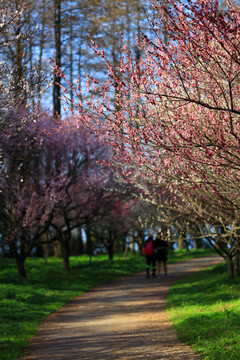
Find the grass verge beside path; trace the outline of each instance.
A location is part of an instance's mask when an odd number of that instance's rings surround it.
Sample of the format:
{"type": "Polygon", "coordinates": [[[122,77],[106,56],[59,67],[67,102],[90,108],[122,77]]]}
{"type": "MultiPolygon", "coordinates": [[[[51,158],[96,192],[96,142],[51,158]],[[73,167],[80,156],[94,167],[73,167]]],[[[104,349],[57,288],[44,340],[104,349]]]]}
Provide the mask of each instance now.
{"type": "Polygon", "coordinates": [[[178,281],[170,288],[167,298],[167,310],[174,328],[177,332],[180,340],[189,345],[199,354],[203,360],[240,360],[240,283],[239,279],[228,280],[227,272],[225,264],[221,264],[193,274],[178,281]]]}
{"type": "MultiPolygon", "coordinates": [[[[18,276],[14,259],[0,258],[0,360],[13,360],[20,356],[23,350],[27,345],[28,339],[35,334],[39,325],[49,314],[54,312],[73,298],[100,284],[108,282],[119,277],[143,271],[145,267],[145,258],[137,255],[129,255],[126,259],[121,255],[116,255],[113,262],[109,262],[106,255],[99,255],[92,258],[92,263],[90,266],[88,256],[71,257],[70,261],[71,267],[70,272],[65,272],[62,268],[62,263],[61,259],[49,258],[48,264],[44,264],[44,260],[39,258],[29,258],[26,262],[26,272],[28,277],[25,279],[18,276]]],[[[169,263],[185,260],[190,258],[209,255],[209,250],[188,251],[174,251],[174,256],[169,256],[169,263]]]]}

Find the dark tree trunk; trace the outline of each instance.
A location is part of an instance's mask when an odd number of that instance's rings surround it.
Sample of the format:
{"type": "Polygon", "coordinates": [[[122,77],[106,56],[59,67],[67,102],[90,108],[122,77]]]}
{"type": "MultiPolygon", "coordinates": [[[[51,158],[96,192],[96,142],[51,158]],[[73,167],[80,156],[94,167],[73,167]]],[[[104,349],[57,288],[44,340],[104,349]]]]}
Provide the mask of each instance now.
{"type": "Polygon", "coordinates": [[[198,250],[199,248],[198,243],[198,239],[193,239],[194,249],[194,250],[198,250]]]}
{"type": "Polygon", "coordinates": [[[87,255],[92,256],[92,250],[93,252],[92,246],[92,242],[90,228],[88,225],[86,228],[87,241],[86,244],[86,251],[87,255]]]}
{"type": "Polygon", "coordinates": [[[70,252],[70,239],[68,235],[65,235],[64,239],[62,239],[61,243],[62,247],[63,259],[63,266],[64,270],[68,271],[70,268],[69,260],[70,252]]]}
{"type": "Polygon", "coordinates": [[[25,259],[20,258],[22,257],[17,256],[16,259],[17,266],[18,272],[21,277],[25,277],[26,279],[26,275],[24,263],[25,259]]]}
{"type": "Polygon", "coordinates": [[[18,271],[18,274],[22,277],[26,277],[26,275],[24,263],[27,256],[27,252],[24,251],[25,245],[27,244],[23,243],[22,244],[18,252],[15,242],[12,242],[10,245],[10,251],[11,255],[15,258],[18,271]]]}
{"type": "Polygon", "coordinates": [[[234,258],[234,277],[236,277],[240,275],[240,252],[237,252],[237,253],[234,258]]]}
{"type": "Polygon", "coordinates": [[[107,248],[108,250],[108,256],[109,260],[113,260],[114,254],[114,248],[115,240],[116,236],[115,231],[109,230],[108,233],[109,235],[107,248]]]}
{"type": "Polygon", "coordinates": [[[129,246],[127,242],[125,243],[124,256],[125,257],[127,257],[128,252],[129,248],[129,246]]]}
{"type": "MultiPolygon", "coordinates": [[[[61,67],[61,0],[54,0],[54,16],[55,14],[54,23],[55,38],[56,58],[56,63],[57,67],[61,67]]],[[[60,116],[61,114],[61,110],[60,91],[60,87],[61,77],[56,74],[55,72],[54,76],[53,89],[53,115],[56,116],[60,116]]]]}
{"type": "Polygon", "coordinates": [[[228,276],[231,279],[235,278],[234,277],[234,264],[231,257],[227,256],[226,257],[227,266],[228,276]]]}
{"type": "Polygon", "coordinates": [[[21,33],[21,28],[17,23],[16,32],[16,56],[14,60],[15,61],[14,68],[14,91],[16,104],[23,105],[27,102],[23,95],[23,86],[22,82],[23,78],[23,58],[24,54],[22,42],[21,38],[19,36],[21,33]]]}
{"type": "Polygon", "coordinates": [[[142,248],[143,250],[144,238],[144,230],[140,229],[142,230],[138,230],[138,253],[140,256],[143,255],[143,251],[142,248]]]}
{"type": "Polygon", "coordinates": [[[64,270],[69,271],[70,269],[69,258],[66,254],[66,256],[63,256],[63,266],[64,270]]]}
{"type": "Polygon", "coordinates": [[[108,245],[108,256],[109,260],[113,260],[114,255],[113,248],[113,244],[112,243],[108,245]]]}
{"type": "Polygon", "coordinates": [[[78,230],[78,248],[79,254],[84,254],[84,248],[82,235],[81,228],[78,230]]]}
{"type": "Polygon", "coordinates": [[[38,98],[39,103],[41,99],[41,90],[42,74],[41,76],[42,68],[42,62],[43,52],[45,40],[45,18],[46,4],[46,0],[42,0],[42,16],[41,23],[42,25],[40,37],[39,53],[38,68],[38,90],[37,92],[38,98]]]}
{"type": "Polygon", "coordinates": [[[183,250],[184,248],[184,238],[182,234],[180,232],[178,239],[178,248],[179,250],[183,250]]]}
{"type": "Polygon", "coordinates": [[[131,253],[134,254],[135,254],[135,244],[134,231],[132,230],[130,230],[130,235],[131,241],[130,239],[131,243],[131,253]]]}

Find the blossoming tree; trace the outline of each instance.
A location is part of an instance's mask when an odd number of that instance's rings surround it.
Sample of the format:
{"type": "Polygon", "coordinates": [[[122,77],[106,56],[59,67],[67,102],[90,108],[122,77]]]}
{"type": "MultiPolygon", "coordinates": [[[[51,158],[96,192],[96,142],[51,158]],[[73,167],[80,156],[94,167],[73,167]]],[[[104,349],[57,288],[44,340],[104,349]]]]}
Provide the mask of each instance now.
{"type": "MultiPolygon", "coordinates": [[[[135,59],[123,40],[121,65],[117,68],[112,66],[93,41],[93,48],[96,55],[104,58],[108,69],[108,80],[103,84],[99,84],[92,76],[88,77],[87,85],[90,91],[99,94],[86,102],[76,100],[75,105],[78,109],[77,118],[85,124],[94,123],[96,133],[104,132],[117,153],[121,153],[124,162],[118,171],[122,176],[139,187],[147,194],[158,193],[164,189],[182,200],[175,201],[174,205],[180,212],[185,211],[198,216],[208,230],[207,235],[213,239],[214,246],[219,247],[224,243],[224,248],[227,253],[226,259],[229,263],[229,273],[232,277],[232,259],[239,257],[239,216],[240,202],[239,181],[240,177],[239,160],[240,125],[239,120],[240,110],[238,96],[239,92],[240,56],[240,8],[233,2],[229,0],[227,9],[222,10],[217,0],[179,1],[170,0],[158,1],[152,0],[152,12],[146,15],[152,35],[142,34],[141,40],[135,39],[143,55],[141,59],[135,59]],[[223,231],[216,230],[220,224],[225,224],[223,231]]],[[[76,99],[80,98],[76,87],[76,99]]],[[[66,92],[64,100],[68,101],[66,92]]]]}

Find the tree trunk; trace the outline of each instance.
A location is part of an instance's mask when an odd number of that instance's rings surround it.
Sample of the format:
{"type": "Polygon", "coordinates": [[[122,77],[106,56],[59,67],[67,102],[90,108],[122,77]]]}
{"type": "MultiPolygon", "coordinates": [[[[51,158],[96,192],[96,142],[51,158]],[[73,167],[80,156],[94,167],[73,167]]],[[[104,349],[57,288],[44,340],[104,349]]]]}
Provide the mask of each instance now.
{"type": "Polygon", "coordinates": [[[231,279],[235,278],[234,277],[234,265],[231,257],[227,256],[226,257],[227,266],[228,276],[231,279]]]}
{"type": "MultiPolygon", "coordinates": [[[[35,91],[35,83],[34,85],[35,79],[31,78],[33,77],[30,75],[34,73],[33,64],[34,61],[33,56],[33,51],[34,53],[33,46],[33,38],[31,35],[28,39],[28,61],[29,65],[30,79],[28,80],[30,89],[31,89],[31,94],[30,99],[32,103],[32,107],[34,108],[35,104],[35,96],[33,96],[33,95],[35,91]]],[[[28,25],[29,27],[28,32],[31,33],[31,8],[28,8],[27,13],[28,20],[28,25]]]]}
{"type": "Polygon", "coordinates": [[[45,264],[49,263],[48,262],[48,245],[47,244],[43,244],[42,248],[44,257],[45,264]]]}
{"type": "Polygon", "coordinates": [[[170,255],[173,256],[174,254],[174,242],[170,241],[168,243],[170,255]]]}
{"type": "MultiPolygon", "coordinates": [[[[70,32],[69,47],[70,55],[69,53],[69,58],[70,76],[70,83],[73,84],[73,31],[72,16],[73,16],[71,12],[70,14],[70,25],[69,23],[70,28],[70,32]]],[[[71,107],[71,111],[73,111],[73,89],[71,85],[70,90],[70,95],[71,101],[70,105],[71,107]]]]}
{"type": "Polygon", "coordinates": [[[60,241],[58,240],[56,240],[54,244],[54,256],[57,258],[59,258],[62,254],[60,241]]]}
{"type": "Polygon", "coordinates": [[[26,279],[26,275],[24,263],[25,259],[23,260],[21,257],[17,256],[16,259],[17,266],[18,272],[21,277],[25,277],[26,279]]]}
{"type": "Polygon", "coordinates": [[[38,80],[37,78],[38,84],[38,89],[37,94],[39,103],[40,103],[41,97],[41,90],[42,74],[41,76],[42,70],[42,61],[43,51],[45,39],[45,22],[46,24],[45,16],[46,18],[45,12],[46,4],[46,0],[42,0],[42,8],[41,31],[40,38],[39,51],[38,70],[38,80]]]}
{"type": "Polygon", "coordinates": [[[63,266],[64,270],[68,271],[70,268],[69,262],[70,248],[70,239],[68,233],[67,235],[63,235],[64,237],[61,242],[62,251],[63,255],[63,266]]]}
{"type": "Polygon", "coordinates": [[[108,256],[109,260],[113,260],[114,252],[115,235],[115,231],[108,230],[108,243],[107,247],[108,251],[108,256]]]}
{"type": "Polygon", "coordinates": [[[138,230],[138,235],[139,233],[138,240],[138,253],[140,256],[143,255],[143,251],[142,248],[143,250],[144,238],[144,230],[138,230]]]}
{"type": "MultiPolygon", "coordinates": [[[[57,67],[61,67],[61,0],[54,0],[54,17],[55,15],[54,22],[55,41],[56,55],[56,63],[57,67]]],[[[59,76],[55,73],[54,75],[53,90],[53,115],[57,117],[61,115],[61,110],[60,91],[60,87],[61,77],[59,76]]]]}
{"type": "Polygon", "coordinates": [[[188,253],[189,249],[189,244],[187,239],[184,240],[186,250],[188,253]]]}
{"type": "Polygon", "coordinates": [[[135,254],[135,244],[134,233],[132,229],[130,232],[130,237],[131,241],[130,239],[131,243],[131,253],[134,254],[135,254]]]}
{"type": "Polygon", "coordinates": [[[80,97],[81,102],[82,100],[82,96],[81,92],[82,86],[82,40],[80,39],[78,58],[78,75],[79,87],[78,91],[80,95],[79,95],[80,97]]]}
{"type": "Polygon", "coordinates": [[[236,277],[240,275],[240,254],[239,252],[235,255],[234,260],[234,277],[236,277]]]}
{"type": "Polygon", "coordinates": [[[111,242],[108,246],[108,256],[109,260],[113,260],[113,245],[111,242]]]}
{"type": "MultiPolygon", "coordinates": [[[[42,250],[45,262],[46,265],[48,262],[48,245],[47,243],[43,243],[42,246],[42,250]]],[[[48,236],[46,232],[42,237],[43,239],[43,241],[47,241],[48,240],[48,236]]]]}
{"type": "Polygon", "coordinates": [[[70,270],[69,257],[70,256],[64,255],[63,258],[63,268],[65,271],[69,271],[70,270]]]}
{"type": "Polygon", "coordinates": [[[183,250],[184,248],[184,239],[182,233],[180,233],[178,239],[178,248],[179,250],[183,250]]]}
{"type": "Polygon", "coordinates": [[[129,247],[128,243],[126,241],[125,246],[124,253],[124,257],[127,257],[127,255],[129,247]]]}
{"type": "Polygon", "coordinates": [[[86,229],[87,240],[86,245],[86,251],[87,255],[92,256],[92,245],[91,234],[89,226],[87,224],[86,229]]]}
{"type": "Polygon", "coordinates": [[[78,251],[80,255],[84,254],[84,247],[83,242],[82,231],[80,227],[78,230],[78,251]]]}
{"type": "Polygon", "coordinates": [[[20,26],[16,26],[16,56],[14,60],[15,61],[14,68],[14,72],[13,76],[14,80],[14,91],[16,104],[23,105],[26,103],[26,98],[24,97],[23,90],[22,79],[23,81],[23,59],[24,53],[23,48],[22,39],[20,38],[21,30],[20,26]]]}
{"type": "Polygon", "coordinates": [[[194,250],[197,250],[198,248],[198,243],[197,239],[193,239],[193,241],[194,247],[193,245],[194,250]]]}

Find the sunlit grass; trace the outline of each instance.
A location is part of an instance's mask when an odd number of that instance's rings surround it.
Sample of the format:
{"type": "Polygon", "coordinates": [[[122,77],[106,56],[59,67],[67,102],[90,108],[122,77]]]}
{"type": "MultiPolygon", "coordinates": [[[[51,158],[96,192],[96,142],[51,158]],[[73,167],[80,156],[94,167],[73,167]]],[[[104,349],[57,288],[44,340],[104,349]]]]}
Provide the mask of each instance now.
{"type": "Polygon", "coordinates": [[[205,248],[207,249],[202,249],[194,250],[192,249],[188,251],[184,250],[175,250],[173,254],[173,256],[171,256],[171,252],[169,250],[169,255],[168,257],[169,261],[167,262],[172,263],[176,263],[176,262],[188,260],[194,258],[204,257],[214,255],[216,255],[216,253],[213,249],[209,248],[205,248]]]}
{"type": "MultiPolygon", "coordinates": [[[[109,261],[106,255],[99,255],[92,258],[92,264],[90,265],[88,256],[71,257],[70,262],[71,268],[69,272],[64,271],[62,267],[62,259],[49,258],[47,264],[44,263],[44,259],[36,258],[29,258],[26,262],[27,279],[19,277],[14,259],[0,258],[0,360],[14,360],[21,354],[22,349],[26,347],[28,339],[34,335],[39,325],[49,314],[53,312],[73,298],[87,291],[97,285],[108,282],[120,276],[125,276],[145,270],[145,258],[138,255],[130,255],[126,259],[120,254],[115,256],[114,261],[109,261]]],[[[174,251],[174,256],[169,256],[169,262],[181,261],[193,257],[207,255],[206,251],[195,252],[193,251],[189,252],[183,251],[174,251]]]]}
{"type": "Polygon", "coordinates": [[[222,264],[213,267],[208,270],[203,270],[176,282],[171,288],[168,294],[168,311],[172,322],[178,334],[180,340],[187,344],[191,345],[200,355],[203,360],[236,360],[240,359],[240,278],[232,280],[228,279],[226,265],[222,264]]]}

